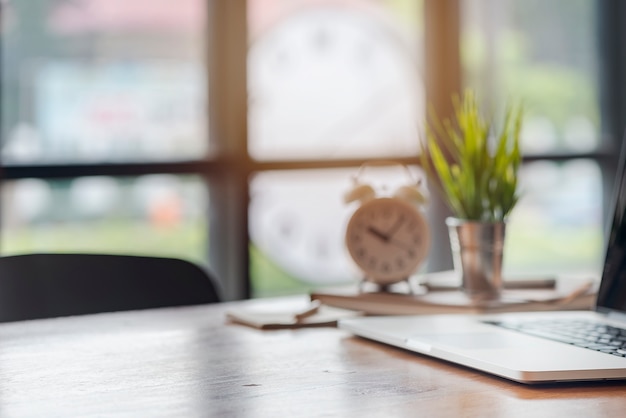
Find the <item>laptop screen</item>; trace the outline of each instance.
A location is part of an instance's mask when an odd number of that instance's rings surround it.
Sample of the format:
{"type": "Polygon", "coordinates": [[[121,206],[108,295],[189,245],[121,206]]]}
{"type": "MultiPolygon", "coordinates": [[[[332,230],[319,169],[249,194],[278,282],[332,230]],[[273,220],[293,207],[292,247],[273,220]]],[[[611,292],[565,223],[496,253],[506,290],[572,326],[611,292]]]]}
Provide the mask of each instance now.
{"type": "Polygon", "coordinates": [[[626,314],[626,199],[626,180],[625,161],[626,142],[623,148],[621,154],[615,187],[614,202],[614,211],[606,249],[606,256],[601,285],[598,293],[597,308],[600,311],[618,311],[626,314]]]}

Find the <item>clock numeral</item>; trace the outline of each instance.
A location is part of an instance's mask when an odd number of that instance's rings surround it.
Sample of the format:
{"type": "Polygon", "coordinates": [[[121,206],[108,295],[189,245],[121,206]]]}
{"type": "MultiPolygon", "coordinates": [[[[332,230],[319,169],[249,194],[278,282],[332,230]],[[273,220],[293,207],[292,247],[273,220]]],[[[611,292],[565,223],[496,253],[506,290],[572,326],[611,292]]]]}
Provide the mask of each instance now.
{"type": "Polygon", "coordinates": [[[375,267],[377,263],[377,259],[374,257],[370,257],[370,259],[368,261],[369,266],[372,268],[374,268],[375,267]]]}
{"type": "Polygon", "coordinates": [[[407,252],[408,256],[411,258],[415,258],[416,256],[416,254],[414,250],[413,249],[409,249],[407,252]]]}
{"type": "Polygon", "coordinates": [[[403,259],[400,258],[396,260],[396,264],[398,268],[404,268],[405,264],[403,259]]]}
{"type": "Polygon", "coordinates": [[[381,269],[384,272],[389,272],[391,269],[390,264],[386,262],[382,264],[381,269]]]}
{"type": "Polygon", "coordinates": [[[366,250],[362,248],[358,248],[356,251],[356,254],[359,259],[362,259],[366,257],[367,255],[367,254],[366,250]]]}

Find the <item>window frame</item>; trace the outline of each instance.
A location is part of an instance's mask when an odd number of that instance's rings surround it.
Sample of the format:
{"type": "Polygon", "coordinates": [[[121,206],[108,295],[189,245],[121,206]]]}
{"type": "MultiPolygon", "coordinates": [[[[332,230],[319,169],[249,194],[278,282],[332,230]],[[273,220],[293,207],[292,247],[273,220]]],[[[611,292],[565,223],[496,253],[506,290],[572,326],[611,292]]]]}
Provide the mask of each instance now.
{"type": "MultiPolygon", "coordinates": [[[[255,161],[249,157],[247,145],[247,123],[246,60],[248,48],[246,0],[217,1],[208,0],[207,49],[209,140],[215,152],[205,158],[187,161],[90,164],[3,164],[0,168],[0,185],[6,181],[28,178],[53,179],[100,175],[119,176],[137,176],[149,174],[193,174],[205,180],[209,189],[210,208],[207,214],[210,236],[208,262],[219,278],[224,300],[246,299],[252,296],[250,273],[250,243],[248,227],[249,179],[256,173],[271,170],[350,168],[361,166],[364,159],[281,161],[255,161]]],[[[626,21],[626,4],[618,0],[598,0],[598,38],[601,58],[599,86],[602,121],[602,145],[594,152],[532,155],[524,157],[524,162],[544,160],[561,162],[580,158],[596,161],[601,169],[603,185],[605,223],[610,204],[620,145],[626,120],[626,86],[619,78],[626,68],[626,55],[619,49],[626,39],[626,28],[619,23],[626,21]]],[[[427,101],[444,117],[452,114],[449,97],[462,88],[459,46],[461,0],[424,0],[427,101]]],[[[447,249],[429,257],[429,270],[436,271],[452,267],[446,228],[443,220],[448,213],[442,202],[435,201],[430,220],[433,227],[433,246],[447,249]]],[[[419,164],[418,157],[402,157],[394,159],[405,164],[419,164]]]]}

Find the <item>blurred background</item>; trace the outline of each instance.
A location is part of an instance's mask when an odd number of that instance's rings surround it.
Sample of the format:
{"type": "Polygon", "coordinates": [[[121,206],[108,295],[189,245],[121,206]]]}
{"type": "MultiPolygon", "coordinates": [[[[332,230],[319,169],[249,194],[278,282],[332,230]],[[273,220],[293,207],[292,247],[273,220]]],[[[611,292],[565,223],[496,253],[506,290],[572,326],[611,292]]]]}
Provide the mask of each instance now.
{"type": "MultiPolygon", "coordinates": [[[[342,196],[363,160],[392,159],[409,165],[417,177],[420,135],[428,107],[449,114],[449,96],[467,87],[474,88],[489,115],[496,115],[512,100],[522,100],[527,110],[522,137],[525,160],[521,175],[522,198],[509,223],[505,261],[506,274],[545,274],[599,271],[603,261],[604,235],[623,127],[626,92],[618,76],[625,63],[620,46],[626,12],[618,0],[177,0],[1,0],[1,136],[0,253],[69,251],[131,253],[183,257],[214,269],[221,279],[225,300],[296,293],[322,286],[348,284],[360,279],[343,246],[345,224],[355,207],[343,205],[342,196]]],[[[422,272],[451,268],[444,228],[433,227],[435,247],[422,272]]],[[[377,170],[371,180],[393,184],[404,179],[392,170],[377,170]]],[[[436,204],[428,215],[435,226],[443,219],[436,204]]]]}

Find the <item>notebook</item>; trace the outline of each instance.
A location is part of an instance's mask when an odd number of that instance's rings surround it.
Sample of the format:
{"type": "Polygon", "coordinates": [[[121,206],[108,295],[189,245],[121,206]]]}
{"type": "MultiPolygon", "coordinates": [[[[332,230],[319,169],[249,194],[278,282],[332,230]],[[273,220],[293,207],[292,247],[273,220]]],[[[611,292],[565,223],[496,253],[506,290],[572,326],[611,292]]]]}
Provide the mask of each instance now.
{"type": "Polygon", "coordinates": [[[369,316],[339,320],[338,327],[359,336],[523,383],[533,384],[553,382],[626,379],[626,216],[626,177],[624,161],[625,153],[622,149],[614,196],[613,216],[606,247],[604,268],[594,310],[587,311],[531,312],[486,315],[459,314],[442,315],[369,316]]]}

